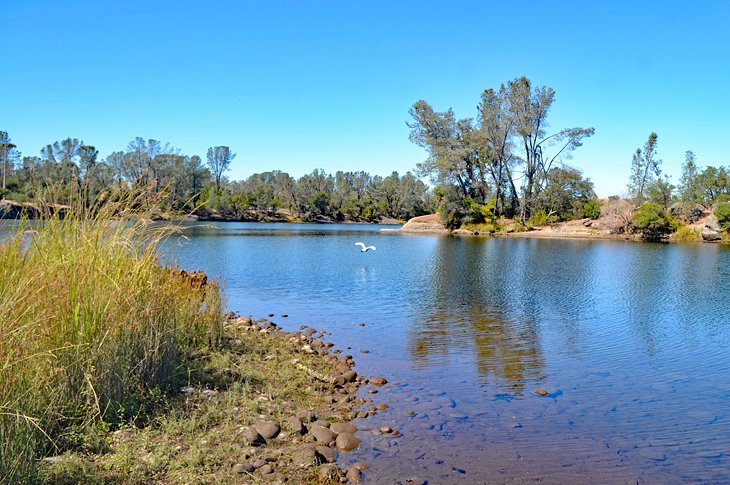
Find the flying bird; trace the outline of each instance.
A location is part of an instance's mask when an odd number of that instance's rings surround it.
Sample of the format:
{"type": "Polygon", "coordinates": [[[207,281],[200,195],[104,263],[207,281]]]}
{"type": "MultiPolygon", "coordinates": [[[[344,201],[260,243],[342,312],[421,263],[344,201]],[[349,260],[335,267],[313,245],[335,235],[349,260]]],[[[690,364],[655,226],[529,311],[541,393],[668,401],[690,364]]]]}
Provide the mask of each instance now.
{"type": "Polygon", "coordinates": [[[361,252],[365,252],[369,250],[376,250],[376,247],[374,246],[367,246],[362,242],[356,242],[355,245],[362,247],[361,252]]]}

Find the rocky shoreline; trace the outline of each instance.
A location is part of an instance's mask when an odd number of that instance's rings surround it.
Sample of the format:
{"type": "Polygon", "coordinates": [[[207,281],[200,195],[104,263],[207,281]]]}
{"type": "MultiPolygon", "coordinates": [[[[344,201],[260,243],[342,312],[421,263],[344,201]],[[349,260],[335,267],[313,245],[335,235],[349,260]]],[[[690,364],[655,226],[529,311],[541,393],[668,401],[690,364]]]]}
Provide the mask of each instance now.
{"type": "MultiPolygon", "coordinates": [[[[624,229],[626,221],[614,220],[609,216],[593,220],[588,218],[563,222],[539,227],[532,227],[527,230],[516,231],[511,221],[505,221],[505,229],[498,231],[481,231],[460,228],[450,231],[439,221],[437,213],[411,219],[399,229],[381,229],[380,232],[422,234],[436,234],[460,236],[486,236],[518,238],[568,239],[599,240],[646,241],[640,234],[629,234],[624,229]]],[[[722,230],[716,218],[712,215],[708,215],[688,226],[699,236],[694,241],[680,240],[681,242],[728,243],[723,239],[722,230]]],[[[664,242],[675,242],[670,235],[660,240],[664,242]]]]}
{"type": "Polygon", "coordinates": [[[349,421],[356,418],[365,418],[377,413],[384,405],[373,405],[372,399],[356,395],[359,389],[369,385],[378,387],[387,383],[387,379],[380,377],[366,378],[358,375],[353,368],[355,364],[352,355],[344,354],[331,343],[323,340],[326,332],[302,325],[299,332],[287,332],[270,320],[263,318],[257,320],[230,314],[226,329],[233,335],[241,331],[284,340],[297,353],[315,356],[322,360],[329,372],[306,365],[296,358],[291,361],[292,365],[326,386],[328,392],[323,395],[324,407],[316,410],[309,409],[299,410],[281,422],[259,418],[252,426],[241,429],[241,436],[247,446],[258,449],[268,449],[279,455],[274,459],[250,456],[255,459],[235,464],[232,471],[277,480],[287,478],[281,469],[296,472],[312,467],[319,467],[318,477],[324,482],[331,480],[342,483],[360,483],[363,471],[368,467],[362,463],[356,463],[343,470],[336,465],[338,455],[352,450],[360,446],[360,439],[356,435],[359,429],[349,421]]]}

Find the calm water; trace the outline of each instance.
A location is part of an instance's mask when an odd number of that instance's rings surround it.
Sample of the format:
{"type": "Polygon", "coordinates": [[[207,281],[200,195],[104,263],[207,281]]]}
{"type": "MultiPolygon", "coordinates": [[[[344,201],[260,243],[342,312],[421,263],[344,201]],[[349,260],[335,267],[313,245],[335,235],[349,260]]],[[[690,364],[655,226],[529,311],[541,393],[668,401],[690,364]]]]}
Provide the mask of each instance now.
{"type": "Polygon", "coordinates": [[[255,316],[288,313],[289,319],[273,319],[291,330],[305,323],[331,332],[334,343],[354,355],[361,373],[385,376],[396,385],[381,390],[374,400],[392,405],[390,410],[358,423],[361,428],[394,427],[404,434],[396,439],[362,431],[363,447],[345,456],[344,461],[365,461],[370,467],[366,476],[371,482],[488,483],[539,481],[550,483],[651,483],[730,482],[730,249],[715,245],[672,245],[526,239],[490,239],[378,233],[376,226],[352,225],[227,224],[189,226],[185,239],[173,240],[166,249],[183,267],[200,268],[223,279],[230,309],[255,316]],[[377,245],[377,252],[359,253],[355,241],[377,245]],[[538,388],[550,391],[545,398],[531,393],[538,388]]]}
{"type": "Polygon", "coordinates": [[[331,341],[355,357],[360,374],[386,376],[392,384],[372,397],[392,407],[375,417],[358,421],[363,447],[342,457],[343,462],[365,461],[370,467],[365,476],[370,483],[556,483],[730,483],[730,248],[716,245],[669,245],[617,242],[466,238],[378,233],[378,225],[189,224],[184,237],[168,242],[164,252],[186,269],[202,269],[223,281],[229,309],[259,317],[270,313],[290,315],[272,319],[290,330],[306,324],[332,332],[331,341]],[[404,433],[398,438],[376,435],[367,430],[387,425],[404,433]],[[376,252],[360,253],[355,241],[377,245],[376,252]],[[536,388],[550,391],[545,398],[534,394],[536,388]]]}

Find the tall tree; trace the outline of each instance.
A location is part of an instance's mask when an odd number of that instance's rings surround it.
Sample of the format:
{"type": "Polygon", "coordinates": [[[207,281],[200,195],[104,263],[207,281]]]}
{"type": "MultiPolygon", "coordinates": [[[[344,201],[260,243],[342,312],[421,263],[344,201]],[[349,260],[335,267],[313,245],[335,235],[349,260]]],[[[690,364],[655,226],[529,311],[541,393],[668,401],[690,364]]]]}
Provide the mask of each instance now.
{"type": "Polygon", "coordinates": [[[229,170],[230,165],[236,154],[231,152],[229,147],[225,146],[216,146],[208,149],[207,154],[207,164],[214,176],[216,188],[216,192],[220,192],[221,181],[225,172],[229,170]]]}
{"type": "Polygon", "coordinates": [[[680,181],[680,197],[683,202],[692,203],[702,203],[702,196],[701,189],[698,184],[700,172],[696,160],[696,156],[692,150],[685,151],[685,160],[682,166],[682,173],[680,181]]]}
{"type": "Polygon", "coordinates": [[[0,199],[3,199],[5,195],[7,179],[7,172],[13,169],[14,161],[20,156],[16,151],[16,145],[11,142],[8,132],[4,131],[0,131],[0,160],[2,163],[2,190],[0,193],[0,199]]]}
{"type": "Polygon", "coordinates": [[[660,167],[662,160],[656,158],[658,135],[653,131],[649,136],[647,141],[642,149],[638,147],[634,154],[632,160],[630,183],[628,187],[630,194],[638,205],[646,199],[646,191],[649,186],[654,184],[661,173],[660,167]]]}

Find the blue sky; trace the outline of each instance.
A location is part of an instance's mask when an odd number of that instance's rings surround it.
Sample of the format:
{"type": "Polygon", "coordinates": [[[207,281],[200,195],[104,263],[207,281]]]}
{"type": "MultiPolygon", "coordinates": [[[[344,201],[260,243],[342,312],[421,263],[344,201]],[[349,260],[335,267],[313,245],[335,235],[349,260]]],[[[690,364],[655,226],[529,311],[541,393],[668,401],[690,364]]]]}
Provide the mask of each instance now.
{"type": "Polygon", "coordinates": [[[677,183],[685,150],[694,149],[702,166],[730,164],[727,136],[730,107],[730,2],[718,1],[525,1],[521,2],[409,1],[286,1],[195,2],[179,1],[111,2],[6,1],[1,4],[0,54],[4,62],[0,82],[0,130],[7,130],[24,155],[38,155],[43,145],[72,135],[98,147],[102,157],[124,148],[136,135],[172,143],[184,153],[204,156],[208,146],[227,145],[238,154],[229,175],[236,180],[264,170],[282,169],[297,177],[319,167],[331,173],[337,170],[366,170],[373,174],[405,173],[425,158],[425,152],[408,141],[408,108],[422,98],[441,111],[453,106],[458,117],[474,116],[481,91],[522,75],[556,90],[556,98],[549,120],[551,127],[593,126],[597,131],[570,161],[594,181],[599,197],[624,192],[633,151],[643,144],[651,131],[657,131],[664,171],[677,183]]]}

